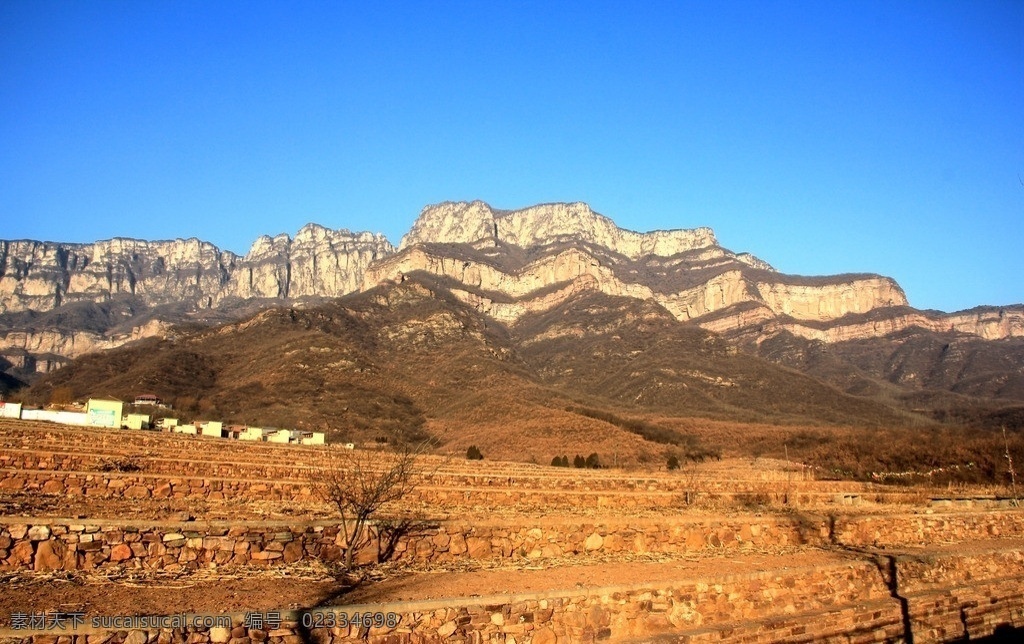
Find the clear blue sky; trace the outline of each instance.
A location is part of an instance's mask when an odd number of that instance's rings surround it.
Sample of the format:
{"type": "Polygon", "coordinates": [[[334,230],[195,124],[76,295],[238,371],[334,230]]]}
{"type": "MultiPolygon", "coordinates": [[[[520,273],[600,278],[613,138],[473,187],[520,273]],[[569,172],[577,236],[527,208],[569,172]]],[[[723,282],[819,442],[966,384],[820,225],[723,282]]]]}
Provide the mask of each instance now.
{"type": "Polygon", "coordinates": [[[259,234],[293,233],[305,223],[383,232],[396,244],[425,204],[478,198],[505,209],[553,201],[583,201],[632,230],[711,226],[727,249],[752,252],[789,273],[880,272],[900,281],[914,306],[947,310],[1024,301],[1024,7],[1020,1],[920,2],[370,2],[88,1],[0,0],[0,237],[86,242],[116,236],[158,239],[195,236],[242,254],[259,234]]]}

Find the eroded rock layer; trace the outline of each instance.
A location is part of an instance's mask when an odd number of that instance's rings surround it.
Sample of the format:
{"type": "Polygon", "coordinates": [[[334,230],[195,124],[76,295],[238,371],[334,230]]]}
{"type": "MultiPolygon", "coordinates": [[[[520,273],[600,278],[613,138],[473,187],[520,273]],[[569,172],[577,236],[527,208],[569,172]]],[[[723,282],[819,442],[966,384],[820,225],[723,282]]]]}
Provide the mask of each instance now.
{"type": "Polygon", "coordinates": [[[252,312],[253,305],[294,304],[306,298],[334,298],[419,274],[495,320],[511,326],[528,314],[544,312],[586,291],[654,302],[680,321],[695,323],[708,330],[758,342],[783,332],[827,344],[888,335],[910,328],[967,334],[988,340],[1024,336],[1024,307],[985,308],[951,314],[911,309],[900,286],[889,277],[867,274],[807,278],[780,274],[758,257],[721,248],[709,227],[640,233],[620,228],[584,203],[546,204],[509,211],[475,201],[426,206],[397,250],[381,235],[305,225],[296,235],[260,236],[243,257],[196,239],[165,241],[117,239],[84,244],[0,240],[0,352],[10,362],[45,371],[73,357],[165,332],[172,324],[197,320],[197,311],[221,311],[221,317],[252,312]],[[69,307],[124,302],[132,305],[99,317],[69,307]]]}
{"type": "Polygon", "coordinates": [[[369,263],[394,251],[390,243],[381,235],[327,229],[313,223],[302,228],[294,238],[284,235],[259,237],[244,258],[196,239],[151,242],[120,238],[88,244],[70,244],[30,241],[0,241],[0,312],[46,311],[74,301],[105,301],[122,294],[140,297],[149,305],[186,301],[202,308],[214,307],[226,298],[294,298],[306,296],[336,297],[359,289],[369,263]]]}

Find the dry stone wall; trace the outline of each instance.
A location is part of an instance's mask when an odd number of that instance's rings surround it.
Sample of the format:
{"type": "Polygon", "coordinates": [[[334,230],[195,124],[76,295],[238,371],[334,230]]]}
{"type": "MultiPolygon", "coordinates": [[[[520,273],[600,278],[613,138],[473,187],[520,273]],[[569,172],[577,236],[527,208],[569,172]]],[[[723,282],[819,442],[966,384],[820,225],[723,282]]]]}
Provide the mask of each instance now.
{"type": "MultiPolygon", "coordinates": [[[[789,503],[795,506],[805,506],[824,501],[838,506],[859,504],[861,497],[855,494],[801,491],[789,493],[778,487],[762,492],[738,492],[739,486],[723,484],[716,490],[703,489],[690,493],[684,489],[668,491],[624,491],[605,489],[602,483],[594,482],[596,489],[562,490],[555,488],[508,488],[496,484],[490,487],[461,487],[457,485],[428,484],[417,487],[407,500],[414,503],[439,509],[472,506],[529,509],[579,508],[630,509],[674,508],[681,511],[690,503],[738,503],[752,505],[789,503]]],[[[288,480],[261,480],[257,477],[249,478],[251,472],[234,472],[246,478],[93,471],[58,471],[0,468],[0,490],[20,490],[74,496],[149,498],[185,498],[292,501],[299,504],[315,501],[315,490],[310,480],[299,478],[288,480]]],[[[872,493],[869,499],[880,502],[899,502],[906,496],[905,492],[872,493]]]]}
{"type": "MultiPolygon", "coordinates": [[[[831,520],[825,517],[739,517],[702,520],[595,522],[576,521],[482,524],[465,521],[428,521],[398,539],[393,554],[394,559],[438,563],[462,560],[492,560],[527,561],[569,557],[580,558],[623,553],[652,553],[679,554],[751,548],[775,548],[805,545],[856,547],[977,541],[998,537],[1024,537],[1024,516],[1014,511],[928,518],[906,515],[831,520]]],[[[69,520],[38,520],[24,523],[12,518],[0,526],[0,569],[87,569],[118,564],[149,569],[192,569],[213,563],[219,565],[267,565],[286,564],[305,559],[339,561],[345,545],[336,522],[253,523],[243,526],[202,522],[96,522],[69,520]]],[[[376,528],[373,542],[360,556],[374,561],[379,553],[376,528]]]]}
{"type": "MultiPolygon", "coordinates": [[[[281,622],[262,628],[245,627],[243,614],[230,615],[231,627],[96,631],[87,626],[81,630],[32,634],[4,629],[3,642],[30,644],[279,644],[365,642],[372,644],[402,644],[457,641],[549,644],[561,642],[644,641],[661,636],[687,642],[848,642],[899,641],[934,642],[988,635],[1024,619],[1020,564],[998,576],[979,575],[976,568],[985,555],[967,559],[949,554],[940,560],[916,565],[938,570],[907,595],[892,587],[878,561],[855,560],[726,575],[713,574],[700,579],[682,579],[662,586],[640,583],[621,586],[429,601],[407,602],[281,612],[281,622]],[[324,621],[323,611],[352,615],[365,613],[389,615],[391,624],[370,627],[349,625],[317,628],[315,624],[324,621]]],[[[1006,565],[994,558],[989,563],[1006,565]]]]}
{"type": "MultiPolygon", "coordinates": [[[[236,526],[190,522],[153,525],[120,523],[112,525],[62,520],[45,522],[0,524],[0,569],[89,569],[111,565],[125,565],[139,568],[176,570],[219,565],[266,565],[287,564],[306,559],[340,561],[345,543],[336,522],[313,522],[294,525],[276,524],[236,526]]],[[[554,526],[474,525],[467,522],[436,522],[398,539],[393,558],[436,563],[460,560],[530,560],[568,556],[584,558],[609,553],[684,553],[707,549],[794,545],[822,537],[804,534],[800,527],[767,519],[753,522],[740,520],[711,523],[673,524],[669,523],[619,524],[568,523],[554,526]]],[[[375,560],[378,553],[376,537],[379,531],[374,527],[372,544],[360,555],[367,560],[375,560]]]]}

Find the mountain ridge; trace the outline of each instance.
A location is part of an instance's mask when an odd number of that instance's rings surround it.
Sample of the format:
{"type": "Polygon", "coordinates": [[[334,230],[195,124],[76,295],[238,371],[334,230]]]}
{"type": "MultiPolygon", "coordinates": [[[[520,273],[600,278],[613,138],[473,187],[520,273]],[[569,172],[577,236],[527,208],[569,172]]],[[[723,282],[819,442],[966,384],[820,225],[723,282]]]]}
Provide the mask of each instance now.
{"type": "Polygon", "coordinates": [[[30,379],[84,354],[167,333],[174,325],[223,322],[273,305],[302,306],[404,280],[411,275],[429,275],[460,301],[502,324],[513,324],[526,315],[543,312],[585,292],[655,301],[680,321],[694,324],[752,348],[782,332],[824,343],[840,343],[921,328],[935,333],[956,332],[990,340],[1024,336],[1024,305],[980,307],[955,313],[912,310],[901,287],[891,278],[871,273],[813,277],[784,275],[753,255],[722,249],[710,227],[640,232],[623,229],[582,202],[543,204],[515,210],[498,210],[481,201],[445,202],[425,207],[397,247],[380,234],[306,224],[295,234],[261,235],[242,256],[195,238],[157,241],[117,238],[90,244],[0,240],[0,361],[6,372],[30,379]]]}

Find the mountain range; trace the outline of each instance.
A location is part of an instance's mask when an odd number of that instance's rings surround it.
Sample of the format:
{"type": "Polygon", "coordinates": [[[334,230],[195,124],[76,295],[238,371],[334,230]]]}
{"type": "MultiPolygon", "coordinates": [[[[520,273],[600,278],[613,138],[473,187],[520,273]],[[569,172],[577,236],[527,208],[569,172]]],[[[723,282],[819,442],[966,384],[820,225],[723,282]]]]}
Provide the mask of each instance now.
{"type": "MultiPolygon", "coordinates": [[[[487,445],[488,430],[514,416],[525,427],[561,426],[586,435],[604,413],[616,418],[696,417],[725,421],[884,424],[956,422],[1017,425],[1024,398],[1024,305],[988,306],[952,313],[912,309],[898,283],[874,273],[811,277],[781,274],[756,256],[723,249],[710,228],[639,233],[622,229],[583,203],[551,204],[504,212],[479,201],[428,205],[396,248],[384,236],[306,225],[294,236],[260,237],[243,257],[195,239],[151,242],[118,238],[85,245],[32,241],[0,241],[0,362],[5,368],[4,387],[38,399],[59,386],[128,397],[145,389],[203,410],[250,422],[288,422],[365,433],[421,432],[465,437],[487,445]],[[308,416],[298,417],[291,400],[312,396],[308,416]]],[[[629,440],[646,441],[642,432],[626,432],[629,440]]]]}

